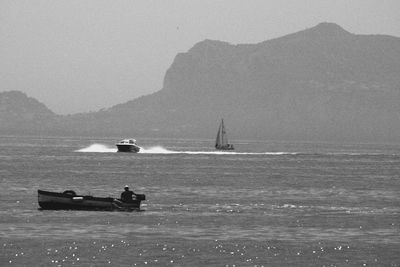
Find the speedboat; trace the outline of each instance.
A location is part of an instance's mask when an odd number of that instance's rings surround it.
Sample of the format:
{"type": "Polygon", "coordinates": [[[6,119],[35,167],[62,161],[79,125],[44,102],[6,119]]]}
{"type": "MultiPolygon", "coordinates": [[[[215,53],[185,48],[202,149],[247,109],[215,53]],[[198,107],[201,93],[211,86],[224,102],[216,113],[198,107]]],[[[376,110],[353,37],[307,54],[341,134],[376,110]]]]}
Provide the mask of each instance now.
{"type": "Polygon", "coordinates": [[[136,140],[134,139],[126,139],[119,141],[116,145],[118,149],[118,152],[131,152],[136,153],[140,151],[140,147],[136,144],[136,140]]]}
{"type": "Polygon", "coordinates": [[[41,209],[46,210],[83,210],[106,211],[127,211],[140,210],[141,201],[145,200],[145,194],[135,194],[133,199],[128,202],[124,202],[120,199],[109,197],[95,197],[88,195],[78,195],[72,190],[67,190],[63,192],[53,192],[41,190],[38,190],[38,202],[41,209]]]}

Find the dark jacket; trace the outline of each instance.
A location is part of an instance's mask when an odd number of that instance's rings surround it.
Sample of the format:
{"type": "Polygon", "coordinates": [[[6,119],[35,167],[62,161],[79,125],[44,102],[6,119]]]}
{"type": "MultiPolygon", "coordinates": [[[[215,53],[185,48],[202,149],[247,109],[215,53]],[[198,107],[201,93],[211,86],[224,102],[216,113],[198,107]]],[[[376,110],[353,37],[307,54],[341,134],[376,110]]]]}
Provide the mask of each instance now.
{"type": "Polygon", "coordinates": [[[121,193],[121,200],[124,202],[128,202],[132,201],[132,197],[134,193],[133,191],[129,190],[125,190],[125,191],[121,193]]]}

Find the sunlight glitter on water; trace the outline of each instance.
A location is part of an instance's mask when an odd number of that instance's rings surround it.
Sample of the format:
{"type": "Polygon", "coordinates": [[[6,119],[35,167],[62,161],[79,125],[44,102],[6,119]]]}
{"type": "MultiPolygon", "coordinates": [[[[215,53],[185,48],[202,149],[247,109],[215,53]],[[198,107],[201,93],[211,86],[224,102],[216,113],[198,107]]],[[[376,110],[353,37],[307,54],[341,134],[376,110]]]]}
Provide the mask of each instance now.
{"type": "Polygon", "coordinates": [[[312,145],[261,143],[241,143],[234,152],[219,152],[214,150],[209,141],[147,139],[140,154],[118,153],[113,143],[102,140],[82,139],[25,139],[27,146],[20,145],[21,139],[11,138],[3,139],[0,166],[1,182],[0,236],[3,246],[0,255],[0,266],[72,266],[272,266],[361,266],[365,264],[375,266],[399,266],[399,189],[400,157],[390,156],[399,154],[400,146],[381,147],[359,146],[353,148],[323,145],[323,151],[312,145]],[[43,188],[59,192],[70,189],[80,192],[92,192],[94,196],[118,196],[124,184],[132,185],[134,191],[146,194],[145,211],[132,213],[69,211],[38,211],[37,190],[43,188]],[[307,153],[266,153],[262,151],[304,151],[307,153]]]}

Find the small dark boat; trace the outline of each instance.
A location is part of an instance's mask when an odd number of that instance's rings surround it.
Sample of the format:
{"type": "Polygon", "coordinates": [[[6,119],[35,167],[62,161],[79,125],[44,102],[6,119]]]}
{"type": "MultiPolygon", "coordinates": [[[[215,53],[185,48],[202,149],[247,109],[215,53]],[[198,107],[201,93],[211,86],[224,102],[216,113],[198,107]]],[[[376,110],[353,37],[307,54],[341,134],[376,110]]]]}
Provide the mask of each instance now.
{"type": "Polygon", "coordinates": [[[118,149],[118,152],[131,152],[136,153],[140,151],[140,147],[136,144],[136,140],[134,139],[126,139],[119,141],[116,145],[118,149]]]}
{"type": "Polygon", "coordinates": [[[128,202],[123,202],[119,199],[117,199],[110,197],[95,197],[87,195],[77,195],[73,190],[67,190],[61,193],[59,192],[51,192],[42,190],[38,190],[38,202],[41,209],[48,210],[84,210],[107,211],[125,211],[140,210],[141,201],[145,200],[145,194],[135,194],[136,198],[128,202]]]}

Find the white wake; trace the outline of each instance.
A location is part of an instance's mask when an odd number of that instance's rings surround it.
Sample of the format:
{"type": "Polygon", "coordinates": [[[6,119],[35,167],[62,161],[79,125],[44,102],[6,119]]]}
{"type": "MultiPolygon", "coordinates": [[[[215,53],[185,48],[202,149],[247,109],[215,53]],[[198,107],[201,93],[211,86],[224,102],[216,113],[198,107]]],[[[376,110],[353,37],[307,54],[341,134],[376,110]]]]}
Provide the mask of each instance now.
{"type": "Polygon", "coordinates": [[[75,151],[76,152],[84,152],[101,153],[108,153],[117,152],[117,148],[111,148],[105,145],[101,144],[93,144],[89,146],[75,151]]]}
{"type": "MultiPolygon", "coordinates": [[[[179,151],[169,150],[161,146],[154,146],[152,147],[141,147],[139,154],[191,154],[195,155],[197,154],[202,155],[200,154],[207,155],[294,155],[298,153],[284,152],[245,152],[223,151],[179,151]]],[[[76,152],[102,153],[113,153],[117,152],[117,148],[110,147],[106,145],[102,144],[93,144],[89,146],[75,151],[76,152]]]]}

